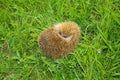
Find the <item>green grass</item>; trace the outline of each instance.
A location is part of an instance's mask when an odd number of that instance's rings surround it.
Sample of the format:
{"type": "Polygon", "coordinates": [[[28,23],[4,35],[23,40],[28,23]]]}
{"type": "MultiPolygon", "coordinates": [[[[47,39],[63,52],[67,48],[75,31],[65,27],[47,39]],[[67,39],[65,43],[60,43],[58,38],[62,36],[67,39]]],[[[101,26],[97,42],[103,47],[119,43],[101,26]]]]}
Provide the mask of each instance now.
{"type": "Polygon", "coordinates": [[[0,80],[120,80],[120,0],[0,0],[0,80]],[[81,28],[82,32],[82,36],[79,44],[76,50],[66,57],[61,59],[55,60],[45,57],[38,47],[37,38],[40,33],[44,30],[50,26],[59,22],[63,22],[66,21],[73,21],[77,23],[81,28]]]}

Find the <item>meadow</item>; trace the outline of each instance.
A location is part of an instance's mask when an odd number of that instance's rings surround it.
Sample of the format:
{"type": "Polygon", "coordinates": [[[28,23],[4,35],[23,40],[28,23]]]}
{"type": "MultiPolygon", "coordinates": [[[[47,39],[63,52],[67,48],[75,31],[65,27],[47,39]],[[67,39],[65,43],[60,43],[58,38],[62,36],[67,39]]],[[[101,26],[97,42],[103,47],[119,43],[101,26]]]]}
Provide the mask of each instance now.
{"type": "Polygon", "coordinates": [[[0,80],[120,80],[120,0],[0,0],[0,80]],[[60,22],[64,22],[65,21],[74,21],[80,26],[81,30],[81,38],[77,48],[66,57],[59,59],[51,59],[43,55],[38,45],[37,39],[39,34],[44,30],[53,25],[60,22]]]}

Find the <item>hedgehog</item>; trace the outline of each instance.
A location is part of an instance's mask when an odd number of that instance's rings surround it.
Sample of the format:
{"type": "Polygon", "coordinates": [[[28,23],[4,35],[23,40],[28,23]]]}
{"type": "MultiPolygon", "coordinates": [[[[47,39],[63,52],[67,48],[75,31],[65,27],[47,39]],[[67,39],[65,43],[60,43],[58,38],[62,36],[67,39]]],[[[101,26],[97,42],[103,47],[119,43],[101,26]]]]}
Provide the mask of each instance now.
{"type": "Polygon", "coordinates": [[[80,35],[80,27],[75,22],[69,21],[67,22],[62,22],[50,27],[41,33],[38,37],[38,44],[41,49],[41,50],[46,56],[51,58],[53,59],[57,59],[67,56],[70,52],[74,51],[78,43],[79,43],[81,33],[80,35]]]}

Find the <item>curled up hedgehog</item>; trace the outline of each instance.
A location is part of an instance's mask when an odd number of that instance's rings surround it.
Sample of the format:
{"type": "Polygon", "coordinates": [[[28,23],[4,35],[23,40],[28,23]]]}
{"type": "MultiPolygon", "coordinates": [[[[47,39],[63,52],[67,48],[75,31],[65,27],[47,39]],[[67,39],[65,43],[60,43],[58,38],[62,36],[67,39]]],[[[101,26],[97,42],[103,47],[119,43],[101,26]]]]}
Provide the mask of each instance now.
{"type": "Polygon", "coordinates": [[[38,37],[38,43],[43,53],[47,56],[51,58],[56,59],[61,58],[66,56],[72,51],[75,49],[79,41],[80,37],[80,29],[78,25],[74,22],[68,21],[70,22],[64,22],[57,24],[52,27],[49,28],[41,33],[38,37]]]}

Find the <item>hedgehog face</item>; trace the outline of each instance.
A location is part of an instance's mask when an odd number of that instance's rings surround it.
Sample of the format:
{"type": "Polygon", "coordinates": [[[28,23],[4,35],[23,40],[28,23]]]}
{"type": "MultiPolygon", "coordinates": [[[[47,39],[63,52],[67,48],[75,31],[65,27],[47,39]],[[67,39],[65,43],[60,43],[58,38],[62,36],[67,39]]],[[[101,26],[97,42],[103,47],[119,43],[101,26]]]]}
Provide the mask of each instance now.
{"type": "Polygon", "coordinates": [[[58,34],[62,36],[64,38],[68,38],[69,36],[63,32],[61,31],[59,31],[58,34]]]}
{"type": "MultiPolygon", "coordinates": [[[[55,31],[56,31],[59,36],[67,41],[70,41],[72,37],[72,35],[70,35],[70,32],[66,32],[66,29],[65,32],[63,28],[62,30],[63,25],[62,24],[58,24],[54,26],[55,31]]],[[[66,27],[67,27],[67,26],[66,25],[66,27]]]]}

